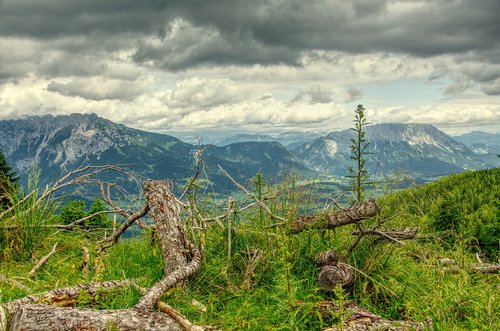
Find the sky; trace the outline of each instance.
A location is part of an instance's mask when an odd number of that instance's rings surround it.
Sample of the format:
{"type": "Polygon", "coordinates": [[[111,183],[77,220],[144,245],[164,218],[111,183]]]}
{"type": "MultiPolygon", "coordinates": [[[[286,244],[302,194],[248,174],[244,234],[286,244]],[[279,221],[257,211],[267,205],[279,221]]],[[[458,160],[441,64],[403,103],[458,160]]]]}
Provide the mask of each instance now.
{"type": "Polygon", "coordinates": [[[305,131],[323,132],[351,127],[356,104],[364,104],[370,123],[430,123],[450,134],[459,134],[475,130],[500,133],[500,0],[406,0],[402,1],[366,0],[140,0],[0,0],[0,120],[47,114],[94,113],[110,120],[143,130],[182,135],[223,133],[305,131]]]}

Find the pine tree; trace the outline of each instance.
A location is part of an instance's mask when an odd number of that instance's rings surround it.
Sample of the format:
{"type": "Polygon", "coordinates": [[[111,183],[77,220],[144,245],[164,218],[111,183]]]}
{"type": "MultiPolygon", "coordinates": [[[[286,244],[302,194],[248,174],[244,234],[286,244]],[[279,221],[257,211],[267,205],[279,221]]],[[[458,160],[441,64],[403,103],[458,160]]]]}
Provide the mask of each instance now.
{"type": "Polygon", "coordinates": [[[12,169],[7,162],[2,150],[0,150],[0,210],[4,208],[9,205],[9,201],[8,194],[14,192],[17,185],[18,179],[15,172],[12,169]]]}
{"type": "MultiPolygon", "coordinates": [[[[90,226],[95,227],[108,227],[113,223],[111,222],[110,222],[105,214],[101,214],[93,217],[89,220],[87,224],[90,226]]],[[[99,212],[105,211],[105,207],[104,203],[100,199],[96,197],[93,202],[89,209],[88,214],[90,215],[99,212]]]]}
{"type": "Polygon", "coordinates": [[[352,179],[352,185],[356,200],[359,202],[363,201],[365,197],[364,186],[370,184],[366,168],[366,159],[363,157],[371,153],[368,149],[370,143],[366,141],[364,127],[370,124],[367,121],[365,114],[365,108],[360,103],[355,112],[354,127],[350,129],[355,132],[355,136],[351,140],[350,148],[352,153],[351,158],[356,161],[355,167],[349,166],[347,171],[351,174],[347,176],[352,179]]]}

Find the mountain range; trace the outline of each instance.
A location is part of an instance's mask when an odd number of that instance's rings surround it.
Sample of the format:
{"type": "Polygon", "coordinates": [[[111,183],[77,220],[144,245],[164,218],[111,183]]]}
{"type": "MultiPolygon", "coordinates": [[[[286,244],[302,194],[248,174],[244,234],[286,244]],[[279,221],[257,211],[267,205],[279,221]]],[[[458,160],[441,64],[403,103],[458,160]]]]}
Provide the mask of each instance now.
{"type": "Polygon", "coordinates": [[[48,182],[58,178],[62,174],[84,164],[101,165],[113,164],[120,165],[144,177],[171,179],[179,183],[185,182],[187,178],[196,174],[196,162],[194,153],[201,148],[206,147],[204,152],[205,170],[217,190],[227,186],[228,181],[218,170],[218,164],[240,180],[254,176],[259,170],[271,177],[277,177],[282,171],[312,174],[311,170],[289,150],[275,142],[262,143],[258,142],[237,143],[222,147],[213,145],[199,146],[186,143],[172,136],[133,129],[99,117],[94,114],[89,115],[73,114],[62,116],[52,116],[30,117],[22,119],[0,121],[0,146],[9,162],[18,170],[21,175],[25,175],[36,163],[39,167],[44,181],[48,182]]]}
{"type": "MultiPolygon", "coordinates": [[[[198,146],[184,142],[170,135],[153,133],[130,128],[94,115],[71,114],[73,115],[29,117],[20,119],[0,121],[0,147],[13,167],[24,177],[35,164],[39,165],[44,180],[48,182],[57,178],[63,173],[85,164],[101,165],[110,164],[120,164],[140,175],[151,178],[168,178],[182,184],[196,172],[195,152],[203,147],[204,169],[215,190],[221,191],[233,188],[218,169],[218,164],[239,180],[245,181],[260,171],[270,178],[277,178],[284,172],[300,174],[305,177],[313,177],[321,173],[345,177],[347,167],[352,164],[349,146],[353,135],[352,130],[336,131],[323,136],[313,133],[288,132],[278,135],[236,135],[214,145],[198,146]]],[[[466,170],[500,166],[499,160],[494,153],[499,153],[494,139],[483,141],[488,134],[473,133],[454,139],[429,124],[377,124],[366,127],[366,140],[370,142],[367,166],[371,174],[381,174],[393,171],[405,171],[417,177],[432,177],[466,170]],[[488,148],[478,150],[473,147],[481,142],[488,148]]]]}
{"type": "MultiPolygon", "coordinates": [[[[384,174],[395,171],[405,171],[416,177],[429,177],[438,176],[470,169],[486,168],[494,165],[484,161],[470,150],[466,145],[458,142],[433,126],[428,124],[405,124],[389,123],[372,125],[365,127],[365,138],[369,145],[367,151],[373,155],[366,155],[368,171],[373,174],[384,174]]],[[[352,164],[350,146],[355,131],[349,130],[334,132],[306,143],[293,151],[304,160],[314,170],[340,175],[344,174],[347,167],[352,164]]]]}

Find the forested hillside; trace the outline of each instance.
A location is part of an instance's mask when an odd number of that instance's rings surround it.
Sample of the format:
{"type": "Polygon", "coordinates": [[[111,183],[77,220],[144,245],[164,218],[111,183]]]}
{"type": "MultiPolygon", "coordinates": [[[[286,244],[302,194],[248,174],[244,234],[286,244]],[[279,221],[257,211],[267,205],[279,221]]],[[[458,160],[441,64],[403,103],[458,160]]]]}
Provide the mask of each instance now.
{"type": "MultiPolygon", "coordinates": [[[[206,196],[196,198],[200,213],[195,218],[187,209],[182,214],[189,239],[204,248],[201,265],[195,274],[182,285],[169,289],[161,300],[184,314],[189,321],[223,330],[328,330],[353,322],[353,305],[389,320],[406,321],[412,325],[443,330],[494,330],[500,328],[500,275],[483,273],[478,259],[492,267],[499,259],[500,207],[500,168],[445,177],[433,183],[384,196],[376,201],[381,210],[380,215],[362,221],[367,232],[353,250],[354,233],[360,229],[354,224],[325,229],[319,224],[297,231],[296,222],[300,215],[338,215],[342,206],[319,204],[319,199],[311,186],[298,186],[295,178],[288,178],[282,183],[270,187],[262,176],[257,176],[251,185],[246,185],[251,197],[235,196],[235,201],[213,210],[215,202],[206,196]],[[319,270],[317,263],[318,253],[335,249],[339,263],[350,266],[355,279],[344,287],[338,286],[331,291],[321,289],[317,281],[319,270]],[[396,237],[398,233],[383,236],[367,233],[369,229],[419,229],[413,238],[396,237]],[[202,234],[193,224],[205,223],[202,234]],[[265,201],[265,205],[258,205],[255,201],[265,201]],[[329,302],[331,310],[325,308],[325,302],[329,302]]],[[[142,289],[149,288],[162,278],[164,269],[161,242],[151,230],[143,230],[141,235],[117,243],[103,250],[103,238],[116,232],[108,222],[99,226],[83,223],[64,228],[56,201],[37,201],[32,195],[23,201],[15,201],[14,213],[3,215],[0,221],[1,256],[0,301],[6,303],[19,298],[77,284],[97,283],[108,280],[132,280],[126,285],[109,290],[87,291],[83,287],[75,300],[59,301],[60,305],[97,309],[122,309],[136,306],[143,295],[142,289]],[[34,266],[52,250],[45,264],[35,270],[34,266]]],[[[191,189],[188,200],[192,202],[197,196],[191,189]]]]}

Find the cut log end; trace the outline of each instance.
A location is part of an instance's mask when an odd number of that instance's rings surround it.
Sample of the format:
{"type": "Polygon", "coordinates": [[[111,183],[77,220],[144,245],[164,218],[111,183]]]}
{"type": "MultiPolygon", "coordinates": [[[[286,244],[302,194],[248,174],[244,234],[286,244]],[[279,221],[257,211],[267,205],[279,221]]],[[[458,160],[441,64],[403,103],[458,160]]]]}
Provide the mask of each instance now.
{"type": "Polygon", "coordinates": [[[319,267],[322,267],[328,265],[336,265],[338,262],[338,254],[336,250],[329,250],[331,251],[326,251],[319,254],[316,258],[316,262],[319,267]]]}
{"type": "Polygon", "coordinates": [[[326,291],[332,291],[339,285],[344,288],[348,288],[354,283],[355,275],[353,268],[347,264],[339,263],[335,265],[329,265],[322,267],[322,268],[318,276],[318,284],[320,288],[326,291]]]}

